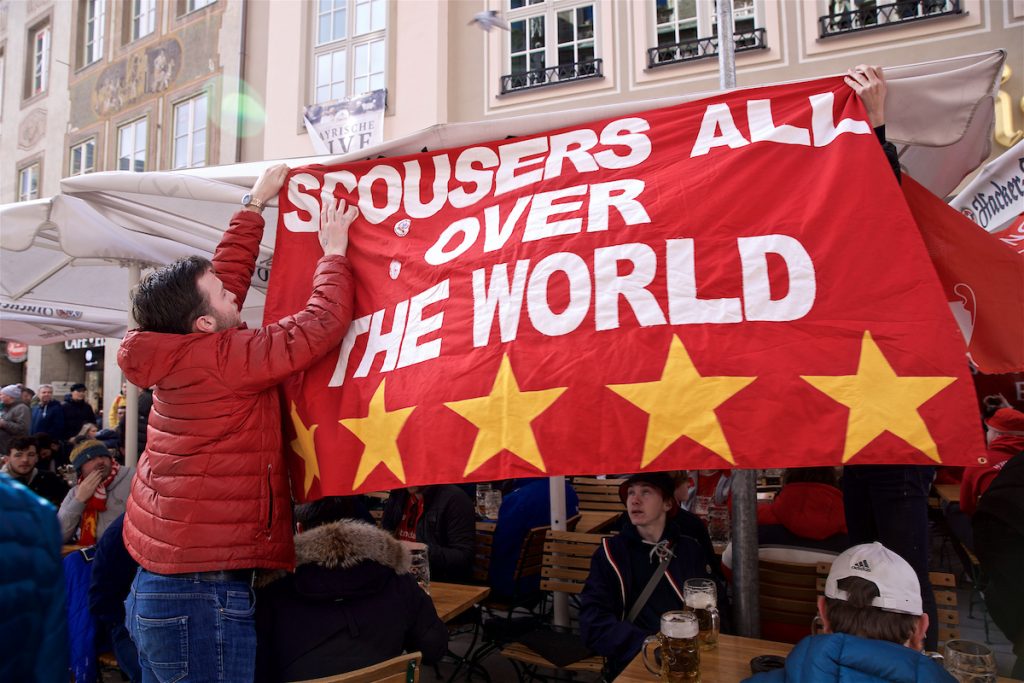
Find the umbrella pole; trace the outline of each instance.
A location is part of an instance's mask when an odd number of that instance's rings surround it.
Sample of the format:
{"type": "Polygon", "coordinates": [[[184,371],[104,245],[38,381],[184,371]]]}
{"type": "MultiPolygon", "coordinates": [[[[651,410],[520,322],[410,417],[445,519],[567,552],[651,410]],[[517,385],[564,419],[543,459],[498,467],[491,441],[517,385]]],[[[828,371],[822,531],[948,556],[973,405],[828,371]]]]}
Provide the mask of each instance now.
{"type": "MultiPolygon", "coordinates": [[[[756,496],[756,470],[737,470],[732,473],[733,480],[731,486],[733,498],[732,523],[734,613],[738,634],[747,637],[759,637],[758,550],[756,496]]],[[[734,37],[733,0],[717,0],[717,12],[718,48],[721,90],[736,88],[735,44],[734,37]]]]}
{"type": "MultiPolygon", "coordinates": [[[[129,382],[126,382],[125,462],[126,466],[136,466],[138,459],[138,434],[139,392],[138,388],[129,382]]],[[[133,290],[139,282],[142,268],[138,262],[129,262],[128,267],[128,285],[129,291],[133,290]]],[[[132,315],[131,308],[129,305],[127,329],[131,330],[136,327],[136,322],[132,315]]]]}
{"type": "MultiPolygon", "coordinates": [[[[561,476],[549,477],[550,512],[551,530],[566,531],[566,523],[565,477],[561,476]]],[[[553,623],[557,626],[568,627],[570,623],[568,597],[567,593],[555,591],[552,595],[554,608],[553,623]]]]}

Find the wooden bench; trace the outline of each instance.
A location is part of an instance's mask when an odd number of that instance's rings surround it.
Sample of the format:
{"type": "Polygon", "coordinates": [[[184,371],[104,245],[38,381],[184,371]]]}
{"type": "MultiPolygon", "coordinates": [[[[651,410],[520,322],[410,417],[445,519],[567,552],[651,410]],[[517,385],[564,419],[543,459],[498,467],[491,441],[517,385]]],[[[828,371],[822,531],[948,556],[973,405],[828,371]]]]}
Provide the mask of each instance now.
{"type": "Polygon", "coordinates": [[[626,479],[599,479],[591,477],[575,477],[571,482],[579,498],[579,511],[609,511],[622,512],[626,509],[619,496],[619,487],[626,479]]]}

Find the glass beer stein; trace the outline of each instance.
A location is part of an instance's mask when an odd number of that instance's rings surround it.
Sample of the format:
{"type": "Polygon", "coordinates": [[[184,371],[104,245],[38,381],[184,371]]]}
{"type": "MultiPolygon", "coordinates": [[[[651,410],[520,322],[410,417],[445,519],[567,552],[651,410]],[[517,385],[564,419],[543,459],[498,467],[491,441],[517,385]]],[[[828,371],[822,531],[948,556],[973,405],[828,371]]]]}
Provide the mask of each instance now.
{"type": "Polygon", "coordinates": [[[699,683],[700,679],[698,635],[699,629],[696,616],[691,611],[671,611],[661,615],[660,632],[645,639],[642,650],[642,655],[645,666],[653,673],[659,675],[662,680],[674,683],[699,683]],[[652,664],[652,645],[654,651],[652,664]]]}
{"type": "Polygon", "coordinates": [[[688,579],[684,585],[684,598],[686,610],[695,614],[699,627],[699,639],[701,649],[708,650],[714,649],[717,645],[720,626],[720,617],[717,608],[717,590],[714,581],[709,579],[688,579]]]}
{"type": "Polygon", "coordinates": [[[997,666],[993,651],[985,645],[971,641],[958,639],[948,641],[945,646],[944,653],[944,668],[960,683],[997,683],[997,666]]]}

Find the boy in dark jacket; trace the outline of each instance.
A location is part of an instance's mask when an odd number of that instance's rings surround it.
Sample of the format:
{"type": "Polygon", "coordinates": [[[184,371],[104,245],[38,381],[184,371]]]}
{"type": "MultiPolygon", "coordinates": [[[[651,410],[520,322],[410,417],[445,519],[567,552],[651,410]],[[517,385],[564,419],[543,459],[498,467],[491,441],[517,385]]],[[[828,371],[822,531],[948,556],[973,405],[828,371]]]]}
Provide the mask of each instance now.
{"type": "Polygon", "coordinates": [[[338,507],[326,499],[296,507],[295,516],[306,530],[295,537],[297,564],[295,574],[278,573],[265,576],[257,595],[257,681],[289,681],[313,679],[363,668],[407,652],[420,651],[426,664],[438,661],[447,650],[448,632],[427,595],[409,573],[410,553],[401,543],[370,524],[351,519],[334,520],[338,507]]]}
{"type": "Polygon", "coordinates": [[[606,658],[613,676],[623,669],[637,654],[647,636],[658,632],[663,612],[684,609],[683,583],[689,578],[712,578],[711,567],[699,542],[690,536],[684,535],[670,516],[676,509],[673,480],[665,473],[642,473],[630,476],[620,489],[630,520],[618,535],[606,539],[594,554],[588,579],[580,596],[580,624],[582,638],[587,647],[606,658]],[[637,600],[665,557],[670,558],[666,571],[634,619],[630,620],[629,615],[637,600]]]}
{"type": "Polygon", "coordinates": [[[747,680],[756,683],[810,683],[816,681],[857,681],[865,683],[953,683],[954,679],[936,662],[921,653],[929,620],[923,609],[920,587],[915,571],[902,557],[877,542],[855,546],[841,553],[833,563],[825,584],[825,596],[817,599],[825,634],[805,637],[787,657],[785,668],[759,674],[747,680]]]}
{"type": "Polygon", "coordinates": [[[462,582],[471,577],[475,538],[475,515],[474,504],[463,490],[453,484],[392,490],[382,515],[382,527],[399,539],[427,544],[431,580],[446,582],[462,582]]]}

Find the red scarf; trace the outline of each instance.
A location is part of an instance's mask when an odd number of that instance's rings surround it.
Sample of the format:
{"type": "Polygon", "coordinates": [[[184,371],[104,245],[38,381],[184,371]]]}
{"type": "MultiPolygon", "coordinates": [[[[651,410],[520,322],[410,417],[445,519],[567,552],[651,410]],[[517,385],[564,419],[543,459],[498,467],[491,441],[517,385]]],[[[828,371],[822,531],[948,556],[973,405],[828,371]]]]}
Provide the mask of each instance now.
{"type": "MultiPolygon", "coordinates": [[[[107,487],[112,483],[120,468],[118,461],[112,461],[111,473],[98,487],[87,503],[81,518],[80,527],[79,544],[87,546],[96,544],[97,538],[98,514],[107,509],[107,487]]],[[[80,484],[83,479],[80,475],[78,482],[80,484]]]]}

